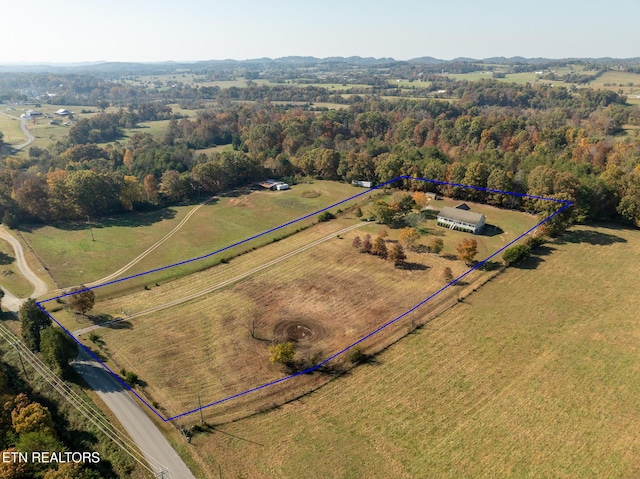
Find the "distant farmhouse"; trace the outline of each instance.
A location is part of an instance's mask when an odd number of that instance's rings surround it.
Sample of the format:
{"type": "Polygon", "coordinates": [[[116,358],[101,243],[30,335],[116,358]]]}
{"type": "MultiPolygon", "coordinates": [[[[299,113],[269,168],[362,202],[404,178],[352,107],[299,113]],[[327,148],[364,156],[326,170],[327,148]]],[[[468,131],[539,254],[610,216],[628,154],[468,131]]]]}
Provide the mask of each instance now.
{"type": "Polygon", "coordinates": [[[67,116],[71,113],[66,109],[61,108],[55,112],[56,115],[61,116],[67,116]]]}
{"type": "Polygon", "coordinates": [[[268,179],[258,184],[262,187],[266,189],[273,190],[287,190],[290,188],[289,184],[279,181],[271,179],[268,179]]]}
{"type": "Polygon", "coordinates": [[[475,234],[479,234],[483,229],[485,225],[486,217],[482,214],[472,212],[466,203],[463,203],[455,207],[443,207],[437,217],[437,225],[451,229],[465,231],[475,234]]]}

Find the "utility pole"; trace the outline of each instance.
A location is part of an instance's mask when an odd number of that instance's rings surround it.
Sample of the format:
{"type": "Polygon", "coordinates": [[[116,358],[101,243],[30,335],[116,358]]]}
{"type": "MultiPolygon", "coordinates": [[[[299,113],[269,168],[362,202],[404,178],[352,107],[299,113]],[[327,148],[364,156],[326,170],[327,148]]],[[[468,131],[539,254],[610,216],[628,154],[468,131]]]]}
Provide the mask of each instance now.
{"type": "Polygon", "coordinates": [[[20,351],[18,348],[16,343],[14,342],[12,343],[11,343],[14,347],[19,357],[20,362],[22,366],[23,372],[27,380],[29,380],[29,377],[26,371],[26,370],[20,351]]]}
{"type": "Polygon", "coordinates": [[[199,406],[200,418],[201,425],[204,425],[204,421],[203,417],[202,406],[201,401],[200,394],[198,391],[198,402],[199,406]]]}
{"type": "Polygon", "coordinates": [[[95,240],[90,223],[90,219],[88,214],[87,216],[87,222],[90,232],[92,240],[92,241],[96,241],[95,240]]]}

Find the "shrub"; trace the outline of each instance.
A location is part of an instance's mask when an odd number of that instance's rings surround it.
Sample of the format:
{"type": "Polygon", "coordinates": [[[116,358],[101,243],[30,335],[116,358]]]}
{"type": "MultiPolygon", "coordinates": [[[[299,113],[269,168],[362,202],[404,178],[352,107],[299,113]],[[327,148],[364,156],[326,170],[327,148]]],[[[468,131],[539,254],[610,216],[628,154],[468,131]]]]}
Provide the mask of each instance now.
{"type": "Polygon", "coordinates": [[[125,376],[124,378],[127,383],[132,386],[136,384],[138,380],[138,375],[131,371],[127,371],[125,372],[125,376]]]}
{"type": "Polygon", "coordinates": [[[538,248],[543,245],[546,241],[545,237],[541,235],[538,235],[534,236],[528,236],[524,244],[530,248],[530,250],[534,250],[538,248]]]}
{"type": "Polygon", "coordinates": [[[512,265],[524,260],[530,255],[531,249],[528,245],[524,244],[514,246],[510,247],[505,250],[502,256],[502,258],[506,266],[512,265]]]}
{"type": "Polygon", "coordinates": [[[325,211],[318,216],[318,221],[321,222],[325,222],[330,220],[335,219],[335,215],[328,211],[325,211]]]}
{"type": "Polygon", "coordinates": [[[2,222],[6,227],[10,229],[14,229],[18,227],[19,223],[18,219],[14,214],[9,211],[6,211],[2,217],[2,222]]]}
{"type": "Polygon", "coordinates": [[[350,349],[348,356],[350,362],[354,364],[360,363],[365,357],[365,356],[361,349],[361,348],[357,345],[350,349]]]}

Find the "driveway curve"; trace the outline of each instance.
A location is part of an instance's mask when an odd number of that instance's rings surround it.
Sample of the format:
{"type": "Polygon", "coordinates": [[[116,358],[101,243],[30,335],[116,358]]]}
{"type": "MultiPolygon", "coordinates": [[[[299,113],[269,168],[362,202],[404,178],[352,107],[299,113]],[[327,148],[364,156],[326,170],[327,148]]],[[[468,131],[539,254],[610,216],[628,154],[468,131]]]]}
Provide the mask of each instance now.
{"type": "MultiPolygon", "coordinates": [[[[48,289],[48,285],[33,272],[27,263],[24,256],[24,251],[19,241],[6,230],[4,226],[0,226],[0,238],[8,242],[13,248],[17,267],[21,273],[34,287],[34,292],[29,296],[35,299],[47,293],[48,289]]],[[[5,310],[14,311],[18,311],[19,307],[26,301],[26,298],[18,298],[9,291],[2,287],[5,295],[2,301],[2,305],[5,310]]]]}
{"type": "Polygon", "coordinates": [[[27,127],[26,120],[25,118],[19,118],[15,116],[2,112],[0,112],[1,115],[17,120],[20,120],[20,128],[27,138],[26,142],[18,145],[12,146],[13,149],[18,150],[22,149],[26,147],[32,143],[36,139],[31,132],[27,127]]]}

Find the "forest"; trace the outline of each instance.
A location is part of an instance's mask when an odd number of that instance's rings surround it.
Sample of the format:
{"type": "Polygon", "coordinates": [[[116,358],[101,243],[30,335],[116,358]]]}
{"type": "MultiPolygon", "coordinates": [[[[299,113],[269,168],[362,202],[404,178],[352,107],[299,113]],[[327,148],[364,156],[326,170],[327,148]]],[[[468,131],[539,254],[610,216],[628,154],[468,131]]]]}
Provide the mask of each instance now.
{"type": "MultiPolygon", "coordinates": [[[[0,160],[0,218],[9,226],[32,222],[54,222],[155,208],[197,199],[272,176],[294,183],[304,176],[342,181],[363,180],[381,183],[401,175],[407,175],[512,192],[574,200],[571,218],[573,222],[614,221],[640,226],[640,110],[615,91],[536,84],[515,84],[488,79],[477,81],[443,79],[432,82],[426,93],[418,89],[392,94],[395,87],[365,90],[358,93],[336,94],[321,86],[251,84],[241,88],[180,87],[163,91],[109,83],[102,79],[75,74],[66,77],[68,92],[57,97],[58,102],[83,100],[99,107],[119,105],[116,111],[111,110],[74,122],[66,139],[46,148],[30,147],[28,157],[6,157],[0,160]],[[165,134],[153,136],[139,131],[123,141],[121,131],[143,121],[169,120],[165,134]],[[173,112],[167,104],[177,98],[199,106],[197,116],[187,117],[173,112]],[[281,101],[340,103],[343,107],[334,109],[285,104],[281,101]],[[198,152],[202,149],[229,144],[225,151],[198,152]],[[444,91],[447,99],[428,96],[435,91],[444,91]]],[[[503,194],[467,195],[462,188],[451,188],[443,194],[536,212],[541,206],[533,202],[510,202],[503,194]]],[[[420,183],[404,182],[407,189],[434,188],[420,183]]],[[[50,74],[49,82],[54,85],[65,74],[50,74]]]]}

